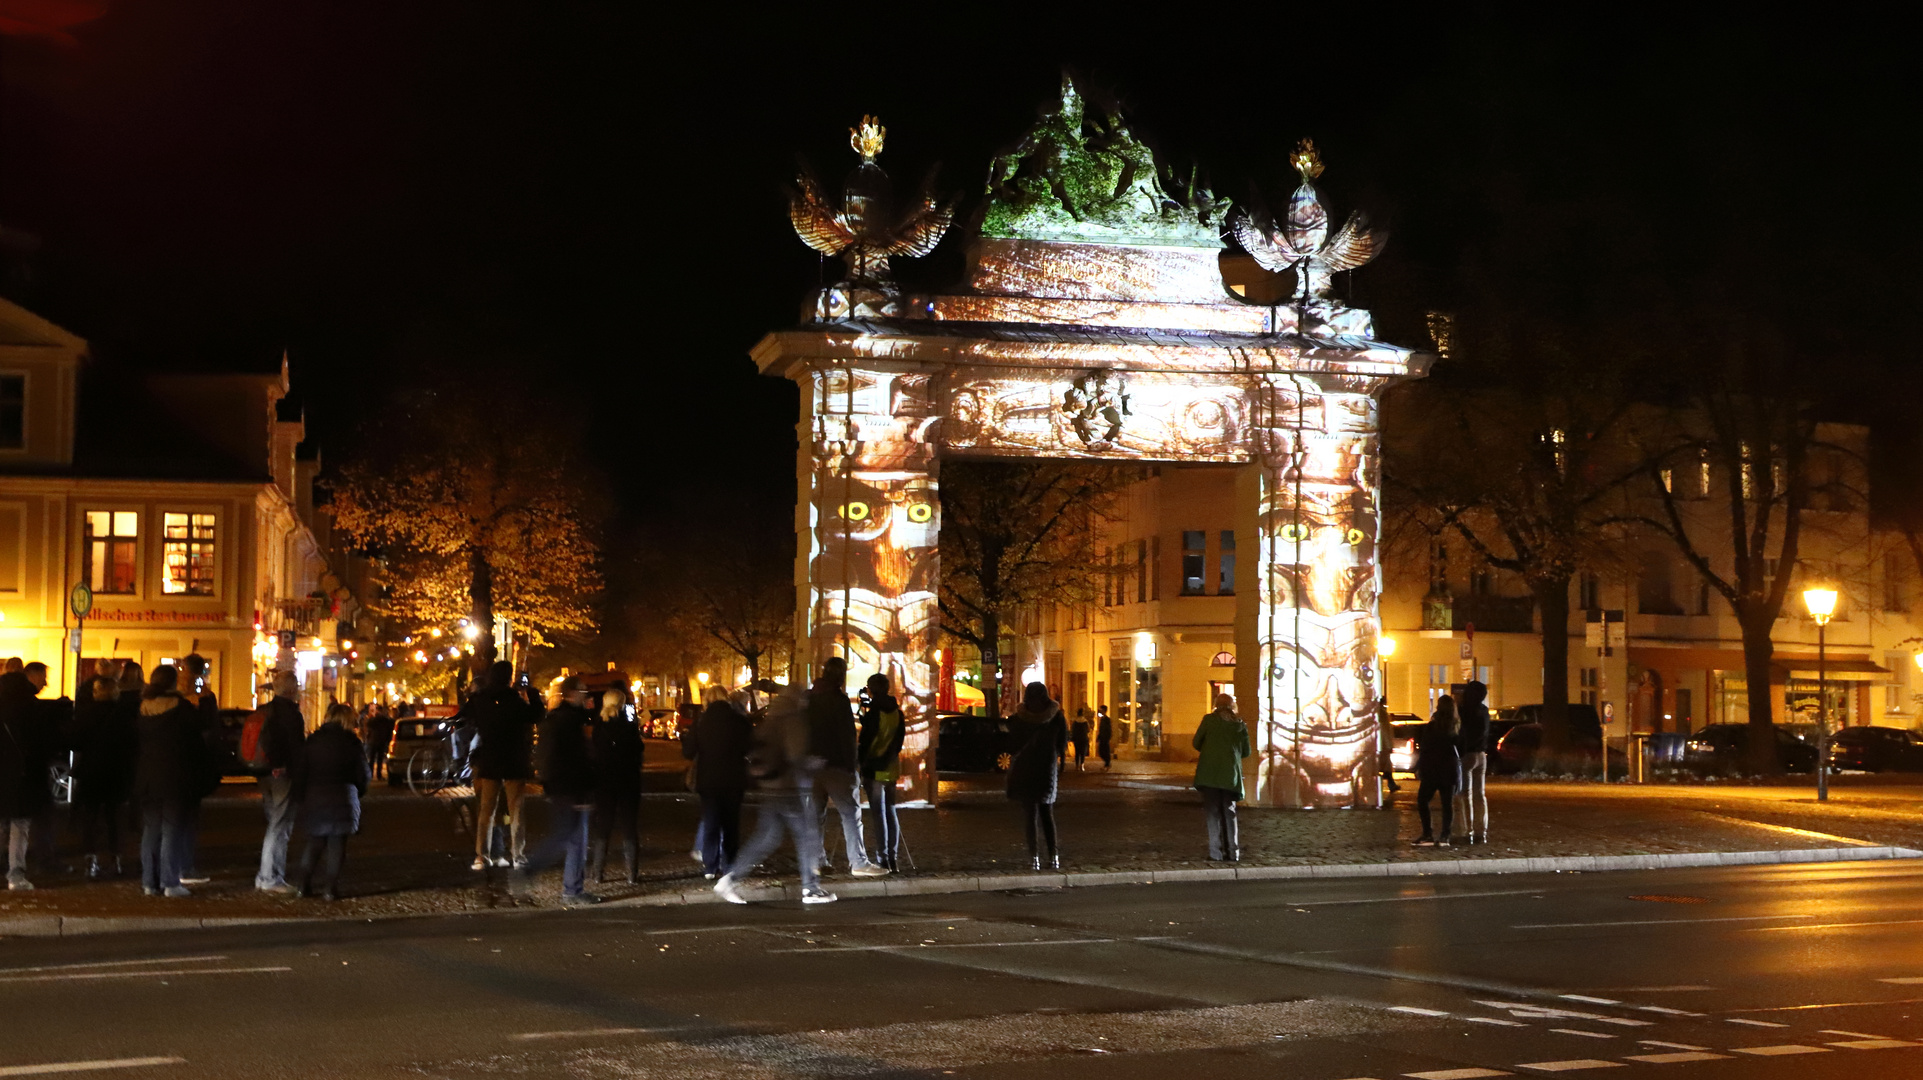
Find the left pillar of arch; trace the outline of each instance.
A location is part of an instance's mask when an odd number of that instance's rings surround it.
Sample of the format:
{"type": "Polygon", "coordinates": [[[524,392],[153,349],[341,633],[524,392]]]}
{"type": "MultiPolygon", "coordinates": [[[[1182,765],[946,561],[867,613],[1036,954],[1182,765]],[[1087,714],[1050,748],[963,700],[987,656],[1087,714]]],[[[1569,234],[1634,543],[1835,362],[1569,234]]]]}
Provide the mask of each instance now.
{"type": "Polygon", "coordinates": [[[937,690],[939,679],[939,534],[938,459],[927,375],[829,362],[797,374],[802,393],[798,508],[796,677],[811,678],[830,655],[847,658],[851,695],[877,672],[887,676],[907,725],[898,783],[901,801],[934,801],[937,690]]]}

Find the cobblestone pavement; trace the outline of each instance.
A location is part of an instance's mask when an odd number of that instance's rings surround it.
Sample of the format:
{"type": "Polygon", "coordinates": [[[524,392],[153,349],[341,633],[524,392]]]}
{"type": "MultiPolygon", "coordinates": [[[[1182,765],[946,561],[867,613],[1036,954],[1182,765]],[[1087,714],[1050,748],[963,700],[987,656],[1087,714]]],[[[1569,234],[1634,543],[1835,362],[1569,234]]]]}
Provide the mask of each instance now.
{"type": "MultiPolygon", "coordinates": [[[[1773,785],[1736,783],[1628,785],[1573,782],[1496,781],[1490,785],[1491,844],[1438,850],[1410,847],[1418,829],[1408,783],[1388,810],[1298,811],[1244,807],[1240,813],[1245,866],[1708,852],[1885,845],[1923,848],[1923,782],[1844,776],[1835,782],[1829,804],[1816,803],[1811,783],[1773,785]]],[[[128,841],[125,877],[88,883],[64,827],[54,862],[34,869],[35,891],[0,893],[0,922],[22,916],[228,918],[385,917],[555,905],[559,872],[549,871],[531,891],[512,889],[506,871],[472,872],[472,799],[458,796],[427,798],[377,786],[364,811],[364,833],[351,842],[340,903],[270,897],[251,888],[260,834],[258,807],[247,784],[231,784],[205,807],[201,868],[214,878],[186,900],[161,900],[140,895],[134,845],[128,841]]],[[[1199,797],[1187,786],[1187,766],[1120,761],[1112,774],[1067,772],[1057,813],[1064,871],[1096,872],[1208,867],[1199,797]]],[[[1018,817],[1002,794],[1000,776],[986,775],[944,779],[939,808],[902,810],[906,872],[921,875],[1020,873],[1027,861],[1018,817]]],[[[689,852],[697,811],[667,744],[655,744],[643,812],[642,882],[593,886],[611,900],[698,883],[689,852]]],[[[545,807],[529,799],[530,844],[546,826],[545,807]]],[[[773,862],[763,873],[793,873],[790,859],[773,862]]],[[[829,847],[840,863],[838,826],[830,824],[829,847]]]]}

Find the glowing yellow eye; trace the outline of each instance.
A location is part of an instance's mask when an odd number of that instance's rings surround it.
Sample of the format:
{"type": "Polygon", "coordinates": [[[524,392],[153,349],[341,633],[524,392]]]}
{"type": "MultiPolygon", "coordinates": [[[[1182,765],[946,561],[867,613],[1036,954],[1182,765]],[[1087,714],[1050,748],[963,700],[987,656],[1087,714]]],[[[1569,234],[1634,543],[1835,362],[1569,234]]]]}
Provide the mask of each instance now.
{"type": "Polygon", "coordinates": [[[845,519],[851,521],[861,521],[868,518],[870,511],[869,507],[865,502],[853,501],[840,508],[840,515],[845,519]]]}
{"type": "Polygon", "coordinates": [[[1307,539],[1309,531],[1307,526],[1294,523],[1286,523],[1280,527],[1278,534],[1281,539],[1288,542],[1297,542],[1307,539]]]}
{"type": "Polygon", "coordinates": [[[1353,527],[1348,529],[1345,535],[1346,542],[1351,546],[1359,545],[1364,541],[1365,536],[1362,530],[1353,527]]]}
{"type": "Polygon", "coordinates": [[[925,503],[911,503],[906,510],[909,521],[919,524],[932,520],[933,514],[933,508],[931,504],[925,503]]]}

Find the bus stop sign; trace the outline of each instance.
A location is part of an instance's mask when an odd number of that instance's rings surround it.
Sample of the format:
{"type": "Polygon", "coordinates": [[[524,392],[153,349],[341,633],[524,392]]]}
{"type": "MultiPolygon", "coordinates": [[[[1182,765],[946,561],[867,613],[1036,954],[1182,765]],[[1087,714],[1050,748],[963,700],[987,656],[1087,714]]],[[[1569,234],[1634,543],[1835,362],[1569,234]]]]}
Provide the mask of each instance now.
{"type": "Polygon", "coordinates": [[[76,619],[84,619],[90,614],[94,600],[94,595],[90,587],[85,582],[75,583],[70,593],[70,608],[76,619]]]}

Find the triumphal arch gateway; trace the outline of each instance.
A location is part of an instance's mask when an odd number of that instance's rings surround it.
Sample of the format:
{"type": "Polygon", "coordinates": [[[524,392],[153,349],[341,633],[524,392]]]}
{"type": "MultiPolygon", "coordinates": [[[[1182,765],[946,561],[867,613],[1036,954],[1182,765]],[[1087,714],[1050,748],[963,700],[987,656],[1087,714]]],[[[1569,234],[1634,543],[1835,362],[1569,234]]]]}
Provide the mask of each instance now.
{"type": "Polygon", "coordinates": [[[952,291],[916,294],[893,282],[889,259],[929,254],[951,226],[954,206],[928,190],[899,201],[876,161],[885,131],[868,117],[850,136],[860,162],[837,194],[804,173],[790,199],[793,222],[804,243],[845,263],[846,277],[815,296],[800,327],[768,334],[752,353],[763,373],[794,379],[801,387],[795,677],[805,677],[830,655],[845,654],[856,679],[875,669],[890,674],[909,720],[904,797],[932,798],[934,717],[941,671],[938,555],[940,462],[957,457],[1060,457],[1124,463],[1202,462],[1238,465],[1237,696],[1256,748],[1254,799],[1273,806],[1368,806],[1376,800],[1379,470],[1378,397],[1388,384],[1425,373],[1428,356],[1375,340],[1371,316],[1336,299],[1330,278],[1370,260],[1383,240],[1358,214],[1334,230],[1313,184],[1322,163],[1306,140],[1293,158],[1302,182],[1280,213],[1245,212],[1164,170],[1114,110],[1091,104],[1065,79],[1061,102],[991,167],[986,202],[966,242],[966,280],[952,291]],[[1280,304],[1250,303],[1223,284],[1224,234],[1268,270],[1294,273],[1295,290],[1280,304]]]}

